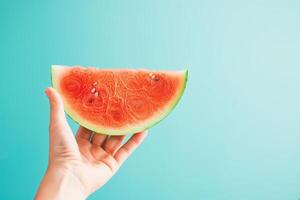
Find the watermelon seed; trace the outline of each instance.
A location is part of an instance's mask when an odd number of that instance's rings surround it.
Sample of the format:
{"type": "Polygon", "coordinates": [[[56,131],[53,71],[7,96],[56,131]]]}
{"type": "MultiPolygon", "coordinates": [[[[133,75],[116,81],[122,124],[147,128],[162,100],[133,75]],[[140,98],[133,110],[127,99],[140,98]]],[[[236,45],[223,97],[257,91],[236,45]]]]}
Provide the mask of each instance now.
{"type": "Polygon", "coordinates": [[[93,86],[95,86],[99,83],[97,81],[93,83],[93,86]]]}
{"type": "Polygon", "coordinates": [[[91,92],[94,93],[95,93],[96,89],[97,88],[92,88],[91,92]]]}
{"type": "Polygon", "coordinates": [[[157,76],[155,74],[151,73],[149,75],[151,79],[151,80],[158,81],[159,80],[157,76]]]}
{"type": "Polygon", "coordinates": [[[149,73],[150,78],[153,79],[155,78],[155,74],[151,72],[152,73],[149,73]]]}
{"type": "Polygon", "coordinates": [[[99,93],[97,92],[96,91],[95,96],[98,97],[99,93]]]}
{"type": "Polygon", "coordinates": [[[150,72],[152,73],[149,73],[150,78],[151,78],[156,75],[153,74],[155,73],[150,72]]]}

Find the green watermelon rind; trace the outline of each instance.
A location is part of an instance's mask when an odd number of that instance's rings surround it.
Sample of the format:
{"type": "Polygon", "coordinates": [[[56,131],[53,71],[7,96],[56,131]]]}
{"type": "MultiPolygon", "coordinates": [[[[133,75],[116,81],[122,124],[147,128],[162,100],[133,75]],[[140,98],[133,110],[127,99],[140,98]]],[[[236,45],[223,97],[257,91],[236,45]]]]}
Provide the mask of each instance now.
{"type": "MultiPolygon", "coordinates": [[[[133,128],[123,128],[122,130],[118,129],[111,129],[103,127],[103,128],[99,127],[102,125],[95,125],[91,123],[84,119],[73,110],[68,104],[66,100],[65,101],[63,97],[61,94],[64,104],[64,108],[67,115],[80,125],[96,133],[111,135],[121,135],[130,134],[143,131],[152,127],[160,122],[169,115],[179,102],[185,90],[188,79],[188,70],[181,70],[180,73],[182,73],[182,83],[181,88],[180,88],[176,97],[174,97],[174,100],[169,103],[169,105],[164,108],[164,112],[159,113],[148,120],[150,121],[142,123],[142,125],[138,125],[133,128]]],[[[57,78],[57,69],[60,68],[68,68],[68,66],[54,65],[52,65],[51,70],[51,77],[52,85],[59,93],[59,88],[57,84],[57,80],[54,78],[57,78]]]]}

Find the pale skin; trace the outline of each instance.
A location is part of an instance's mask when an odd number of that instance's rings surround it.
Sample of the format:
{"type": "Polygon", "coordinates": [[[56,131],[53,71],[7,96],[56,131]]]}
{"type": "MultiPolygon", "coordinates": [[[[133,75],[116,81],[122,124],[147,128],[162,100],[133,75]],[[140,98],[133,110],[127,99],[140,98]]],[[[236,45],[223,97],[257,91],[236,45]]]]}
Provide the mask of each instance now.
{"type": "Polygon", "coordinates": [[[123,145],[124,136],[107,136],[102,134],[94,133],[80,125],[75,137],[66,120],[62,99],[59,94],[55,89],[49,87],[45,91],[50,103],[50,115],[49,138],[50,138],[48,167],[39,187],[35,197],[36,200],[53,200],[66,199],[79,200],[86,199],[92,193],[103,186],[118,170],[123,163],[142,142],[147,135],[147,131],[140,132],[135,134],[123,145]]]}

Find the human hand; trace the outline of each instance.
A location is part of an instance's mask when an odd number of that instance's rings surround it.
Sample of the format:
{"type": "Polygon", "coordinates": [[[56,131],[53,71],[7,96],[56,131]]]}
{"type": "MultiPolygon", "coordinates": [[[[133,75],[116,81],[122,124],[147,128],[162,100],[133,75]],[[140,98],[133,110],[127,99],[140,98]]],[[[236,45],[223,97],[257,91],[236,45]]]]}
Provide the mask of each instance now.
{"type": "Polygon", "coordinates": [[[125,136],[110,136],[94,133],[80,125],[75,138],[68,124],[65,117],[62,99],[57,91],[52,88],[47,88],[45,91],[49,99],[50,105],[50,118],[49,135],[50,139],[49,152],[49,159],[48,168],[36,194],[36,199],[84,199],[107,182],[116,172],[122,164],[128,157],[142,142],[147,135],[147,131],[134,134],[125,144],[121,146],[125,136]]]}

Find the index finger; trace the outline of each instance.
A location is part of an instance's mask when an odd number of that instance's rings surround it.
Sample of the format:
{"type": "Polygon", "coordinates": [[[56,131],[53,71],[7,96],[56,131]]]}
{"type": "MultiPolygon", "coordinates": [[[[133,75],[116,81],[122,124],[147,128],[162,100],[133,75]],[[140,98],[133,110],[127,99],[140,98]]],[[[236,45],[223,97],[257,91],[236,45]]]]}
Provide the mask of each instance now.
{"type": "Polygon", "coordinates": [[[117,151],[114,157],[115,159],[118,163],[120,166],[134,151],[143,141],[146,137],[148,132],[146,129],[145,131],[134,134],[121,148],[117,151]]]}

